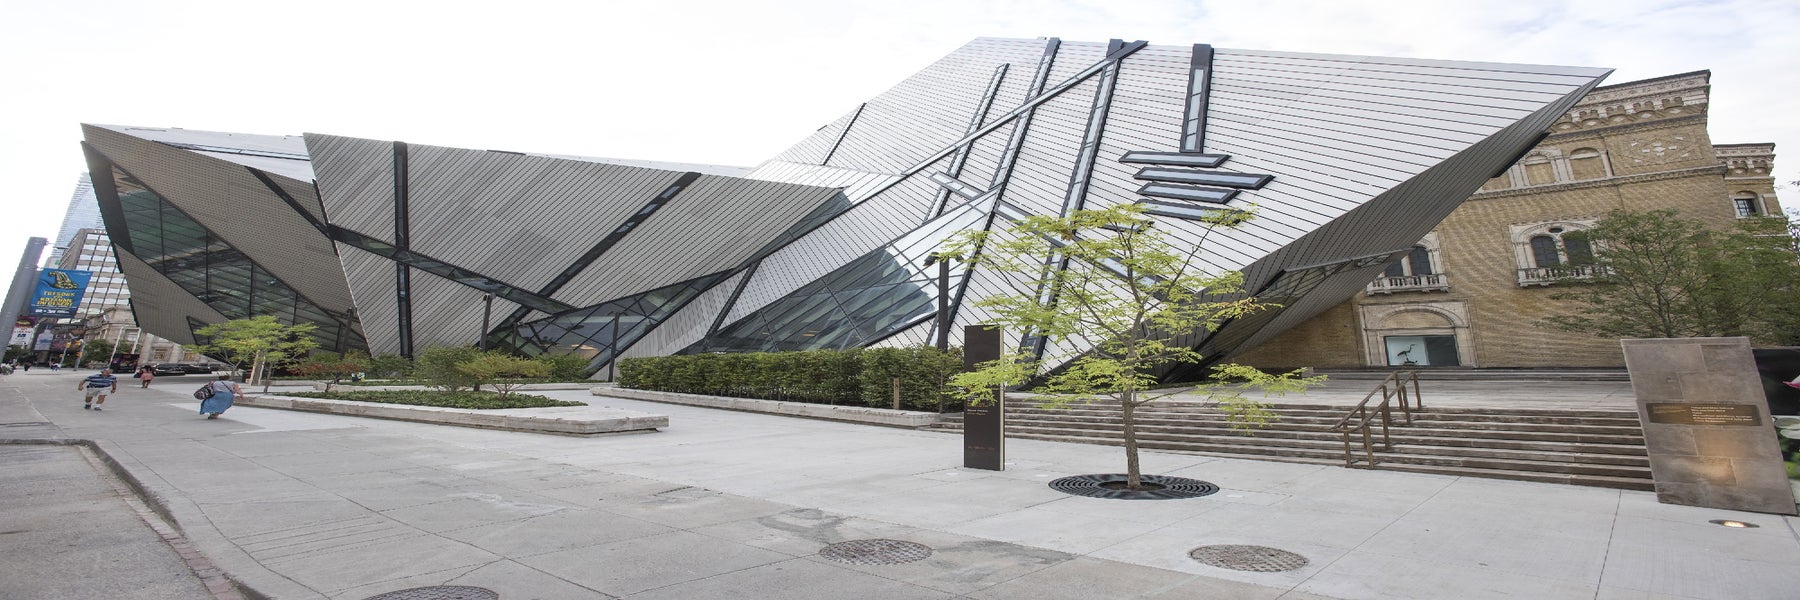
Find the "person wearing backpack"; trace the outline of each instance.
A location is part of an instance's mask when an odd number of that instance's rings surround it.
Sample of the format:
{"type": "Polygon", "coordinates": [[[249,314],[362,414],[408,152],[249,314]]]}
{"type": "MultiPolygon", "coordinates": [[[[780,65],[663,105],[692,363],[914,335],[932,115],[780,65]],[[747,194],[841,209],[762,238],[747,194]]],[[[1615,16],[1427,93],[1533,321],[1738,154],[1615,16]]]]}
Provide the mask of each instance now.
{"type": "Polygon", "coordinates": [[[210,419],[215,419],[226,410],[232,406],[234,398],[243,393],[237,383],[230,381],[229,373],[220,375],[216,381],[210,382],[195,392],[197,397],[201,398],[199,413],[210,419]]]}

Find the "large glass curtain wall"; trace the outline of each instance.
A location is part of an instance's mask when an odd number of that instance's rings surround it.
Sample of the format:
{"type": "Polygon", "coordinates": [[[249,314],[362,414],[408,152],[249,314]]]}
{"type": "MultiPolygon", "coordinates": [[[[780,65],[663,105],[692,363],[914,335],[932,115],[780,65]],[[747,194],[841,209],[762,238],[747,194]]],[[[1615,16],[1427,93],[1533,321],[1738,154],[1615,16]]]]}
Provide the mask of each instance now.
{"type": "Polygon", "coordinates": [[[724,328],[681,352],[686,353],[722,351],[737,352],[839,349],[868,345],[934,315],[937,295],[937,268],[923,265],[927,256],[957,232],[983,226],[988,211],[971,203],[950,211],[929,224],[863,256],[724,328]]]}
{"type": "Polygon", "coordinates": [[[364,338],[352,327],[305,298],[130,175],[115,167],[113,174],[129,240],[129,252],[227,318],[236,319],[268,315],[285,324],[308,323],[318,325],[313,335],[321,348],[339,351],[368,348],[364,338]]]}
{"type": "Polygon", "coordinates": [[[616,352],[628,348],[656,326],[725,277],[728,273],[717,273],[601,304],[525,323],[490,336],[491,346],[529,356],[548,355],[577,355],[588,359],[588,373],[592,373],[612,359],[616,352]]]}

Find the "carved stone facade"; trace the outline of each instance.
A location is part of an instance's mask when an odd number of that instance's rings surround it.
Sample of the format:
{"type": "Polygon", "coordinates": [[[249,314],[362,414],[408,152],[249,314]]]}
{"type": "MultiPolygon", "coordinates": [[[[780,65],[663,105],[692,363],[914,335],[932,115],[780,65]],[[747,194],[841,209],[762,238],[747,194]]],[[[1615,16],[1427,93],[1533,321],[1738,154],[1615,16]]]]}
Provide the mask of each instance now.
{"type": "Polygon", "coordinates": [[[1701,71],[1597,88],[1558,121],[1541,142],[1481,188],[1418,245],[1428,250],[1429,266],[1416,257],[1389,272],[1356,297],[1230,360],[1270,368],[1308,366],[1326,368],[1384,367],[1412,362],[1421,366],[1504,367],[1623,367],[1619,341],[1567,333],[1540,324],[1546,317],[1571,312],[1569,302],[1554,298],[1556,278],[1592,274],[1586,242],[1562,235],[1587,228],[1613,210],[1675,209],[1683,216],[1724,229],[1740,218],[1783,215],[1775,194],[1773,143],[1713,145],[1706,131],[1710,72],[1701,71]]]}

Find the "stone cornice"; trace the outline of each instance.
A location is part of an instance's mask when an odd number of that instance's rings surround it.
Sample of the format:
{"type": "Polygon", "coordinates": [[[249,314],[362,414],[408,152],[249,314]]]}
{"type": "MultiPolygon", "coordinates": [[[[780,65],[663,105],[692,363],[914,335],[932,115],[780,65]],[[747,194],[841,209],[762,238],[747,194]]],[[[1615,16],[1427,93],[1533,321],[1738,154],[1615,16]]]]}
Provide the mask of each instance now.
{"type": "Polygon", "coordinates": [[[1704,122],[1707,117],[1704,106],[1699,107],[1678,107],[1685,113],[1651,120],[1637,120],[1630,118],[1620,121],[1592,119],[1575,122],[1567,120],[1560,121],[1552,126],[1551,137],[1574,136],[1589,133],[1612,133],[1622,130],[1640,128],[1647,130],[1664,128],[1687,124],[1697,121],[1704,122]]]}
{"type": "Polygon", "coordinates": [[[1634,82],[1630,82],[1597,88],[1577,103],[1574,108],[1612,103],[1621,103],[1625,101],[1661,96],[1695,98],[1701,103],[1706,102],[1706,91],[1709,85],[1710,71],[1697,71],[1634,82]]]}
{"type": "Polygon", "coordinates": [[[1717,165],[1614,177],[1500,190],[1478,191],[1467,200],[1484,200],[1603,187],[1649,182],[1706,175],[1723,176],[1728,170],[1724,165],[1717,165]]]}

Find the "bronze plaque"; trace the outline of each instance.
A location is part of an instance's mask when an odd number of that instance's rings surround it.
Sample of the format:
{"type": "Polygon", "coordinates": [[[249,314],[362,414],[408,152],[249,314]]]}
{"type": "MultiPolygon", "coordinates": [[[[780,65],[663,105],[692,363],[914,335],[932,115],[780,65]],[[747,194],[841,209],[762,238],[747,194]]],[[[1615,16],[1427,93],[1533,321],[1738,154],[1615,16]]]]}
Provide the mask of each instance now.
{"type": "Polygon", "coordinates": [[[1763,422],[1755,405],[1747,404],[1697,404],[1675,403],[1646,403],[1650,422],[1662,424],[1751,426],[1762,426],[1763,422]]]}
{"type": "MultiPolygon", "coordinates": [[[[995,400],[979,406],[969,405],[964,411],[964,466],[968,468],[1000,471],[1004,469],[1004,415],[1003,392],[997,390],[995,400]]],[[[998,327],[983,325],[965,326],[964,350],[965,370],[973,370],[977,364],[1000,359],[1002,347],[1001,331],[998,327]]]]}

